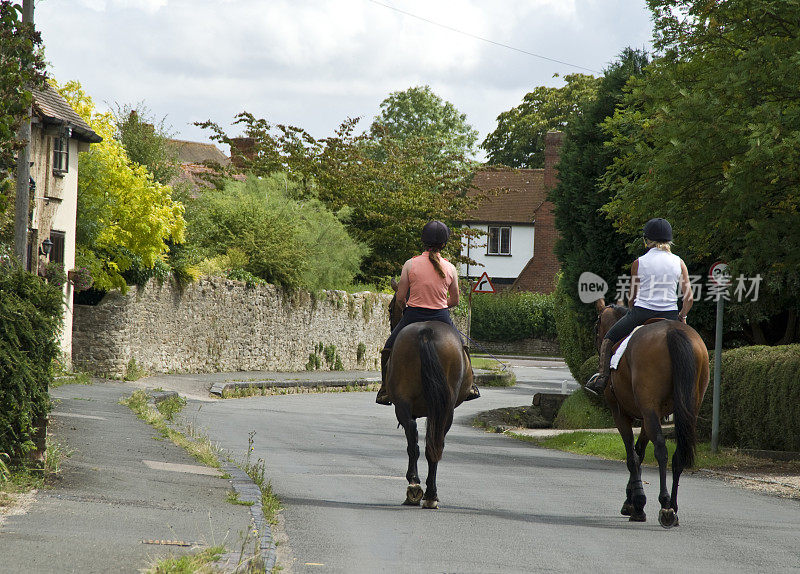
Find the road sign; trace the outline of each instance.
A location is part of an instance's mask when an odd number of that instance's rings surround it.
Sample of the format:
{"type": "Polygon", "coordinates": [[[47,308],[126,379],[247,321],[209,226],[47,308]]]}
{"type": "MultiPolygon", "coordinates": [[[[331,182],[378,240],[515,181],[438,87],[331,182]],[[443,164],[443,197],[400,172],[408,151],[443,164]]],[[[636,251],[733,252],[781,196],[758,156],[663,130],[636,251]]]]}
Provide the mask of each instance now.
{"type": "Polygon", "coordinates": [[[494,293],[496,292],[488,276],[487,272],[484,272],[472,288],[472,292],[477,293],[494,293]]]}
{"type": "Polygon", "coordinates": [[[729,285],[731,281],[729,268],[726,263],[719,261],[712,265],[709,271],[709,279],[718,286],[722,286],[729,285]]]}

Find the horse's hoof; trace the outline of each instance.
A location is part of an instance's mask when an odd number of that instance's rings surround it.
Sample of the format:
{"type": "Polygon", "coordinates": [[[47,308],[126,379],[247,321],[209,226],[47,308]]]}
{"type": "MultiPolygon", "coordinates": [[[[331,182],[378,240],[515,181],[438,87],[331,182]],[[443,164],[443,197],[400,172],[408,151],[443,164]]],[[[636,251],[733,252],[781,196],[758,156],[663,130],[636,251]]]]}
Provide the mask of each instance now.
{"type": "Polygon", "coordinates": [[[635,513],[635,509],[630,516],[628,521],[639,522],[646,522],[646,513],[643,511],[639,513],[635,513]]]}
{"type": "Polygon", "coordinates": [[[437,500],[425,499],[422,503],[422,508],[427,509],[438,509],[438,502],[437,500]]]}
{"type": "Polygon", "coordinates": [[[670,528],[678,525],[677,515],[675,513],[674,509],[670,508],[665,509],[660,509],[659,514],[658,520],[662,527],[666,528],[670,528]]]}
{"type": "Polygon", "coordinates": [[[634,513],[634,508],[632,504],[627,502],[625,502],[622,507],[620,512],[624,516],[630,516],[634,513]]]}
{"type": "Polygon", "coordinates": [[[407,495],[404,505],[419,506],[421,500],[423,496],[423,490],[419,484],[410,484],[407,489],[407,495]]]}

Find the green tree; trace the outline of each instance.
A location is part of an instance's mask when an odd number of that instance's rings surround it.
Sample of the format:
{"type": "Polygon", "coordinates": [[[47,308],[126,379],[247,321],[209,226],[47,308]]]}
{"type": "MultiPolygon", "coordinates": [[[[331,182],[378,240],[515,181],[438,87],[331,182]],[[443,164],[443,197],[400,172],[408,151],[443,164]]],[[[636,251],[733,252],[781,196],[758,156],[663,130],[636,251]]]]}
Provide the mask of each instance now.
{"type": "Polygon", "coordinates": [[[561,129],[593,99],[600,81],[591,75],[577,73],[564,76],[567,85],[559,88],[539,86],[524,96],[522,104],[497,116],[498,127],[485,138],[480,147],[487,152],[488,163],[520,168],[541,168],[544,164],[544,138],[548,130],[561,129]]]}
{"type": "MultiPolygon", "coordinates": [[[[419,235],[423,225],[431,219],[439,219],[450,224],[463,219],[465,211],[476,204],[477,199],[468,197],[469,175],[460,152],[442,152],[426,160],[427,142],[422,138],[410,138],[402,143],[385,133],[355,134],[358,120],[350,119],[343,123],[333,136],[318,140],[300,128],[270,124],[245,112],[237,116],[237,123],[243,124],[247,135],[255,139],[255,155],[245,160],[245,171],[264,177],[283,170],[291,180],[301,183],[296,192],[298,197],[319,199],[327,208],[336,213],[347,207],[352,211],[346,227],[352,237],[369,248],[370,254],[363,260],[357,280],[368,283],[381,282],[399,273],[404,261],[420,249],[419,235]],[[384,150],[383,158],[373,153],[375,144],[384,150]]],[[[211,138],[226,144],[232,141],[218,125],[206,121],[201,125],[214,131],[211,138]]],[[[457,234],[450,244],[453,258],[458,259],[460,243],[457,234]]]]}
{"type": "Polygon", "coordinates": [[[184,232],[183,205],[172,200],[170,187],[162,185],[154,180],[145,167],[130,161],[121,142],[114,137],[115,127],[111,113],[96,113],[91,97],[87,96],[78,82],[71,81],[57,88],[79,114],[103,139],[102,143],[92,145],[90,151],[81,154],[79,162],[78,203],[76,234],[77,246],[77,265],[89,267],[95,280],[95,288],[100,290],[127,289],[127,284],[122,274],[138,264],[148,269],[163,261],[168,249],[167,240],[182,242],[184,232]]]}
{"type": "Polygon", "coordinates": [[[385,158],[387,151],[379,144],[389,137],[401,147],[410,139],[424,139],[425,160],[442,154],[457,157],[470,158],[474,155],[478,132],[468,124],[466,115],[459,112],[453,104],[442,99],[426,85],[413,87],[403,91],[393,92],[380,103],[381,113],[373,119],[370,129],[380,158],[385,158]]]}
{"type": "Polygon", "coordinates": [[[600,208],[610,200],[609,192],[600,185],[599,179],[613,160],[613,151],[604,144],[611,138],[601,129],[601,123],[613,114],[622,101],[626,84],[632,76],[641,76],[643,67],[648,64],[648,57],[642,52],[626,48],[617,61],[606,70],[594,98],[584,103],[584,108],[574,115],[567,127],[559,167],[559,183],[551,192],[550,199],[554,204],[555,224],[560,236],[555,248],[561,265],[562,281],[578,315],[575,319],[590,325],[594,319],[594,307],[580,302],[577,290],[580,275],[587,270],[603,277],[611,287],[612,292],[606,295],[610,302],[619,275],[626,271],[631,259],[626,246],[626,237],[619,234],[600,208]]]}
{"type": "Polygon", "coordinates": [[[15,195],[14,183],[11,176],[16,167],[16,154],[27,142],[17,140],[17,131],[32,102],[31,88],[42,87],[45,81],[45,64],[41,50],[41,37],[31,24],[22,23],[20,6],[4,0],[0,4],[0,241],[7,242],[13,237],[13,210],[7,210],[13,203],[15,195]]]}
{"type": "MultiPolygon", "coordinates": [[[[252,177],[243,182],[229,181],[223,190],[206,191],[191,205],[187,213],[189,248],[195,247],[199,256],[208,260],[213,258],[232,269],[241,269],[268,282],[291,288],[302,287],[314,290],[324,288],[343,288],[350,285],[366,252],[365,248],[351,239],[342,221],[319,201],[312,199],[299,202],[291,199],[286,192],[287,183],[283,176],[277,174],[263,179],[252,177]]],[[[201,264],[200,268],[213,269],[213,265],[201,264]]],[[[344,219],[348,213],[339,213],[344,219]]]]}
{"type": "Polygon", "coordinates": [[[732,307],[732,312],[749,318],[749,334],[757,343],[771,337],[762,330],[784,327],[771,341],[789,342],[796,335],[800,280],[800,100],[795,87],[800,83],[800,1],[732,0],[725,2],[648,0],[656,23],[655,46],[662,54],[640,79],[633,80],[623,106],[604,126],[611,135],[616,157],[604,177],[604,185],[613,198],[606,208],[618,229],[636,236],[648,217],[663,216],[674,222],[680,249],[698,261],[728,260],[735,275],[763,276],[758,302],[732,307]]]}
{"type": "Polygon", "coordinates": [[[147,168],[155,181],[163,185],[168,185],[178,172],[176,153],[168,146],[168,140],[171,135],[162,118],[159,122],[153,118],[149,109],[140,103],[135,106],[128,104],[123,106],[117,105],[113,112],[115,128],[115,136],[122,144],[130,160],[147,168]]]}

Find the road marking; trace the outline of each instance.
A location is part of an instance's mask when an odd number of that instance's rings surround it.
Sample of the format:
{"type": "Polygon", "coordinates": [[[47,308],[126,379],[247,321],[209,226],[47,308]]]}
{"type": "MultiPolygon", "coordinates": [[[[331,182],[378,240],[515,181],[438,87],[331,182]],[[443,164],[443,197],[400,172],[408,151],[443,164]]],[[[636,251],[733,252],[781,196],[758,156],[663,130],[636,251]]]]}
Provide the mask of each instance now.
{"type": "Polygon", "coordinates": [[[75,413],[71,413],[58,411],[53,411],[49,414],[59,417],[74,418],[79,418],[97,420],[108,420],[104,417],[97,416],[91,415],[87,415],[75,413]]]}
{"type": "Polygon", "coordinates": [[[303,565],[310,566],[324,566],[326,565],[322,563],[318,563],[308,562],[303,565]]]}
{"type": "Polygon", "coordinates": [[[337,473],[328,473],[324,474],[320,474],[319,476],[337,477],[356,478],[384,479],[395,480],[400,480],[405,481],[406,479],[401,476],[377,475],[359,474],[337,473]]]}
{"type": "Polygon", "coordinates": [[[222,473],[218,469],[203,466],[183,464],[159,462],[159,461],[142,460],[142,463],[152,469],[176,472],[190,473],[194,474],[221,477],[222,473]]]}

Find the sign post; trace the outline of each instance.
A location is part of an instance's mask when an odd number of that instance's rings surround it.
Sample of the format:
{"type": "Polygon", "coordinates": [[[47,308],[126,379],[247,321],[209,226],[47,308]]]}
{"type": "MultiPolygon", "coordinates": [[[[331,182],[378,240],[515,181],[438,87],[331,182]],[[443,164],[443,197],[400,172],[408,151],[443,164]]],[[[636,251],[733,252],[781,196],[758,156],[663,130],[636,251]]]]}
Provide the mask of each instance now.
{"type": "Polygon", "coordinates": [[[719,420],[720,400],[721,366],[722,339],[723,325],[724,295],[730,282],[730,277],[728,265],[722,262],[717,262],[709,269],[709,278],[719,289],[716,311],[714,364],[713,398],[712,409],[712,422],[711,453],[717,453],[719,444],[719,420]]]}
{"type": "Polygon", "coordinates": [[[484,272],[474,285],[470,288],[468,307],[468,321],[467,334],[468,340],[471,336],[471,313],[472,293],[495,293],[495,290],[488,276],[487,272],[484,272]]]}

